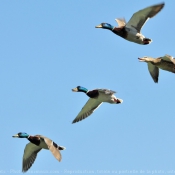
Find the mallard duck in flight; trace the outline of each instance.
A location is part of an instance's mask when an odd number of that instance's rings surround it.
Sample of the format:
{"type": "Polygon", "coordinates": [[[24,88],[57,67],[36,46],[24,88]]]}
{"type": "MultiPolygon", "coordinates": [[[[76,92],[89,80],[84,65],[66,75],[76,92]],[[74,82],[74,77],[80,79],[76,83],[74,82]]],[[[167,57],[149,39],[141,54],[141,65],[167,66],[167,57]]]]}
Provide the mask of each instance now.
{"type": "Polygon", "coordinates": [[[110,24],[106,23],[101,23],[101,24],[96,26],[96,28],[101,28],[110,30],[117,35],[129,41],[144,45],[149,44],[152,42],[152,39],[148,38],[141,34],[141,31],[142,27],[148,19],[153,17],[163,8],[165,4],[163,3],[160,4],[151,6],[141,10],[133,14],[133,15],[129,21],[130,22],[126,23],[125,19],[115,19],[118,24],[118,27],[115,27],[110,24]]]}
{"type": "Polygon", "coordinates": [[[26,146],[24,151],[23,158],[22,172],[26,172],[31,167],[35,160],[37,156],[37,153],[42,149],[49,149],[52,153],[55,158],[59,161],[61,161],[61,155],[60,150],[64,150],[65,148],[65,147],[57,145],[57,144],[48,138],[44,136],[38,135],[33,136],[29,135],[28,134],[23,132],[19,132],[19,133],[11,137],[18,138],[26,138],[30,141],[26,146]]]}
{"type": "Polygon", "coordinates": [[[77,86],[77,87],[71,90],[74,92],[83,92],[89,97],[90,97],[89,99],[77,116],[73,121],[72,123],[75,123],[80,121],[86,118],[92,114],[103,102],[105,102],[113,104],[119,104],[123,102],[123,100],[118,98],[114,95],[115,91],[110,90],[106,89],[99,89],[89,90],[81,86],[77,86]]]}
{"type": "Polygon", "coordinates": [[[151,57],[148,57],[146,56],[142,58],[137,58],[142,62],[146,62],[148,65],[148,69],[155,83],[158,83],[159,72],[159,68],[170,72],[175,73],[175,60],[172,56],[166,55],[164,57],[160,57],[155,59],[151,57]]]}

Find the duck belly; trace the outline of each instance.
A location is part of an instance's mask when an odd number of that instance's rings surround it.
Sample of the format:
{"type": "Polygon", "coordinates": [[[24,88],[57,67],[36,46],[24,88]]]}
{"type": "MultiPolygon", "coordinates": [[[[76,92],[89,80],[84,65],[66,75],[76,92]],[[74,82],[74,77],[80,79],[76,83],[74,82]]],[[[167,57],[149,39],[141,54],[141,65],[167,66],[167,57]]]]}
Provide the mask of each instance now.
{"type": "Polygon", "coordinates": [[[128,34],[126,39],[132,42],[138,43],[139,44],[143,44],[143,39],[146,38],[142,35],[137,33],[130,33],[128,34]]]}
{"type": "Polygon", "coordinates": [[[48,149],[48,147],[44,140],[42,140],[41,139],[40,144],[39,146],[44,149],[48,149]]]}
{"type": "Polygon", "coordinates": [[[102,93],[101,92],[98,98],[99,101],[102,102],[112,103],[112,104],[116,103],[114,99],[115,99],[117,98],[113,95],[106,94],[102,93]]]}
{"type": "Polygon", "coordinates": [[[129,41],[134,42],[139,44],[143,44],[143,39],[144,41],[145,36],[144,36],[140,33],[138,33],[136,29],[132,28],[126,28],[125,30],[127,31],[127,35],[125,39],[129,41]]]}

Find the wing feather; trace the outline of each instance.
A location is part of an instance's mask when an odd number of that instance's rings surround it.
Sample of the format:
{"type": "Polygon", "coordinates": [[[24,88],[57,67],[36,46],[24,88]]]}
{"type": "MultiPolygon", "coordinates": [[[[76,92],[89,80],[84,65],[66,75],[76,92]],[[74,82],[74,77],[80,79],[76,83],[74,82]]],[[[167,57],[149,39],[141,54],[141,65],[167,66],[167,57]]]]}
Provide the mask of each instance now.
{"type": "Polygon", "coordinates": [[[80,121],[86,118],[92,114],[102,103],[103,102],[99,102],[97,99],[89,98],[89,99],[82,109],[73,121],[72,123],[75,123],[80,121]]]}
{"type": "Polygon", "coordinates": [[[158,83],[159,72],[159,68],[154,65],[153,64],[149,62],[148,65],[148,69],[150,73],[150,74],[153,79],[155,83],[158,83]]]}
{"type": "Polygon", "coordinates": [[[43,137],[43,138],[49,149],[55,158],[60,162],[62,158],[61,154],[59,150],[59,146],[50,139],[46,137],[43,137]]]}
{"type": "Polygon", "coordinates": [[[113,95],[111,94],[117,93],[115,91],[107,89],[98,89],[98,91],[104,93],[108,95],[113,95]]]}
{"type": "Polygon", "coordinates": [[[35,160],[37,156],[37,154],[42,148],[39,147],[30,142],[30,143],[27,144],[24,151],[23,160],[22,172],[25,172],[31,167],[35,160]]]}
{"type": "Polygon", "coordinates": [[[153,6],[148,7],[137,12],[133,14],[133,15],[129,21],[126,25],[126,27],[131,28],[133,27],[134,28],[139,32],[140,32],[142,27],[148,19],[153,17],[164,7],[164,3],[160,3],[162,4],[158,4],[153,6]]]}
{"type": "Polygon", "coordinates": [[[164,57],[162,57],[160,58],[166,61],[171,62],[175,64],[175,59],[171,56],[166,54],[164,57]]]}
{"type": "Polygon", "coordinates": [[[118,23],[119,28],[120,27],[124,27],[126,24],[126,22],[124,18],[118,18],[114,20],[118,23]]]}

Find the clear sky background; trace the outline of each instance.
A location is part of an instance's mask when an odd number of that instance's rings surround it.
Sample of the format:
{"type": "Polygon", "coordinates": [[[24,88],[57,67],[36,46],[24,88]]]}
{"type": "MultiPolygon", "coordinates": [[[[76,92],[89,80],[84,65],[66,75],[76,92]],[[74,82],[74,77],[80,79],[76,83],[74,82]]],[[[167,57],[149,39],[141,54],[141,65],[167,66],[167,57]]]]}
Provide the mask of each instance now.
{"type": "Polygon", "coordinates": [[[113,172],[117,174],[134,174],[134,170],[138,174],[150,174],[156,171],[160,174],[166,174],[175,173],[175,105],[174,100],[175,74],[161,70],[158,84],[154,83],[147,69],[147,64],[138,61],[138,57],[146,56],[159,57],[167,54],[175,56],[175,2],[171,0],[166,0],[164,9],[144,25],[142,33],[154,41],[149,45],[139,45],[123,39],[109,31],[94,27],[102,22],[107,22],[115,26],[118,26],[114,19],[118,17],[125,17],[127,22],[135,12],[144,8],[162,2],[157,0],[137,1],[139,0],[129,1],[110,0],[96,1],[79,0],[71,1],[23,1],[19,0],[13,1],[0,1],[0,110],[1,124],[0,131],[1,135],[0,154],[0,173],[12,173],[21,174],[23,152],[28,139],[15,139],[11,136],[21,131],[33,135],[40,134],[48,137],[57,143],[68,148],[62,152],[62,162],[60,163],[53,157],[50,151],[42,150],[28,173],[37,172],[44,172],[50,174],[54,172],[61,174],[108,174],[113,172]],[[84,93],[74,93],[70,90],[79,85],[83,86],[90,90],[97,88],[105,88],[117,91],[116,96],[124,100],[122,104],[117,105],[105,103],[88,118],[78,123],[71,124],[73,120],[89,98],[84,93]]]}

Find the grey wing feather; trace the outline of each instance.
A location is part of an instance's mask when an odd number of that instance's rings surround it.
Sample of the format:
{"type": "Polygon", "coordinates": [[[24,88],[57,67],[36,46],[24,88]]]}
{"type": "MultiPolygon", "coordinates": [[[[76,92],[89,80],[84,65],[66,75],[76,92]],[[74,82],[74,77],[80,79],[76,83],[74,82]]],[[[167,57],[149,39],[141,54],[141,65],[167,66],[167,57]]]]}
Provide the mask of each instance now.
{"type": "Polygon", "coordinates": [[[155,83],[158,83],[159,72],[159,68],[152,64],[153,63],[148,63],[148,69],[150,73],[151,77],[152,77],[155,83]]]}
{"type": "Polygon", "coordinates": [[[61,155],[60,151],[59,150],[59,146],[53,142],[53,141],[46,137],[43,137],[43,138],[49,149],[52,153],[55,158],[60,162],[62,158],[61,155]]]}
{"type": "Polygon", "coordinates": [[[22,172],[26,172],[32,165],[34,162],[37,156],[37,153],[43,148],[41,148],[37,146],[32,143],[28,143],[25,148],[23,158],[22,172]]]}
{"type": "Polygon", "coordinates": [[[111,95],[117,92],[115,92],[115,91],[107,89],[97,89],[98,91],[103,93],[111,95]]]}
{"type": "Polygon", "coordinates": [[[146,21],[150,18],[154,17],[164,6],[164,3],[162,3],[160,4],[148,7],[137,12],[133,14],[133,15],[129,21],[126,25],[126,27],[131,28],[129,27],[133,27],[139,32],[140,32],[142,27],[146,21]]]}
{"type": "Polygon", "coordinates": [[[75,123],[80,121],[86,118],[92,114],[102,103],[103,102],[99,102],[97,99],[89,98],[89,99],[82,109],[77,116],[73,121],[72,123],[75,123]]]}

